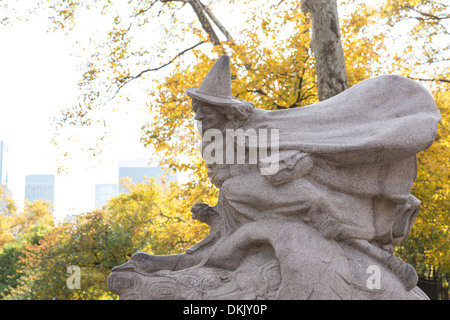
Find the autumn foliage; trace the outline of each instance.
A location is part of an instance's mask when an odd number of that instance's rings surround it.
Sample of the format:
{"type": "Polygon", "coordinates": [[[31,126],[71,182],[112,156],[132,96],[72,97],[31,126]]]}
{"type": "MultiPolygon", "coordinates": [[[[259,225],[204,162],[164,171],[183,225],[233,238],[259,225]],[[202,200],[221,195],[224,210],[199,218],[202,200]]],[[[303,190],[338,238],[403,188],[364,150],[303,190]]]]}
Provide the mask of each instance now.
{"type": "MultiPolygon", "coordinates": [[[[153,254],[167,254],[183,252],[208,234],[204,225],[191,219],[188,204],[183,201],[182,188],[176,185],[162,186],[151,180],[147,183],[127,184],[128,191],[112,199],[101,209],[81,214],[59,222],[50,228],[44,217],[37,221],[36,226],[4,246],[0,252],[0,261],[5,262],[2,266],[3,282],[12,284],[8,287],[4,287],[1,293],[12,299],[108,299],[115,298],[107,289],[107,276],[113,267],[121,264],[128,260],[133,253],[141,251],[153,254]],[[67,268],[72,265],[81,267],[81,290],[72,290],[67,285],[67,268]],[[33,239],[28,239],[32,234],[36,234],[33,239]],[[13,250],[16,256],[10,257],[13,250]],[[9,265],[10,269],[5,269],[9,265]]],[[[51,210],[47,210],[47,215],[51,215],[51,210]]],[[[31,209],[29,213],[36,214],[31,209]]]]}

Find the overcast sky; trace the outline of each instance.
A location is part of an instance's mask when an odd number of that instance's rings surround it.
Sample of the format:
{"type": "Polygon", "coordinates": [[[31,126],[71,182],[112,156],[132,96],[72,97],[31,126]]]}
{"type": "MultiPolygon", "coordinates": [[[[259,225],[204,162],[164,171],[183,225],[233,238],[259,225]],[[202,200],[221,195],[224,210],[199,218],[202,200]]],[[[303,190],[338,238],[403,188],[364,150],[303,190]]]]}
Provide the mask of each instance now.
{"type": "MultiPolygon", "coordinates": [[[[41,19],[29,21],[15,22],[12,28],[2,28],[0,35],[1,50],[0,57],[0,140],[4,140],[9,146],[9,188],[18,205],[23,206],[25,176],[31,174],[55,174],[58,167],[56,149],[52,143],[53,125],[52,118],[58,115],[58,110],[69,106],[75,101],[78,94],[77,85],[80,75],[77,69],[80,63],[79,58],[73,56],[73,39],[61,33],[47,33],[41,19]]],[[[79,149],[74,149],[65,165],[70,168],[66,175],[56,176],[55,201],[55,214],[59,217],[92,209],[94,204],[95,183],[117,183],[118,160],[124,158],[149,158],[153,156],[139,144],[140,128],[148,116],[136,109],[126,114],[118,112],[110,122],[110,142],[102,155],[87,163],[85,155],[79,153],[79,149]]]]}

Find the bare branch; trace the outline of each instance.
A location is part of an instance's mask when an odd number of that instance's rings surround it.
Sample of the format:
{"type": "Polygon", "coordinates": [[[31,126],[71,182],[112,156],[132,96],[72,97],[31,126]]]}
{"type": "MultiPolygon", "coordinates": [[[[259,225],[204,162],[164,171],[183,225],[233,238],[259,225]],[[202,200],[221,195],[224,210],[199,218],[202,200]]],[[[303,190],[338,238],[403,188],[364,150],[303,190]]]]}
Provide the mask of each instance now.
{"type": "Polygon", "coordinates": [[[157,71],[173,63],[176,59],[184,54],[189,51],[205,43],[206,43],[206,41],[202,41],[178,53],[176,56],[166,63],[154,68],[146,69],[142,71],[138,74],[134,76],[130,76],[124,77],[120,79],[121,84],[118,88],[114,94],[108,101],[108,102],[114,99],[121,89],[126,85],[132,81],[141,77],[146,73],[151,72],[157,71]]]}
{"type": "Polygon", "coordinates": [[[407,76],[407,78],[414,80],[421,81],[433,82],[437,82],[450,83],[450,80],[448,79],[442,79],[444,78],[437,79],[419,78],[407,76]]]}
{"type": "Polygon", "coordinates": [[[408,5],[405,5],[404,7],[411,10],[416,12],[423,16],[427,17],[430,19],[435,20],[439,20],[450,19],[450,15],[444,15],[438,16],[428,13],[421,11],[412,6],[408,5]]]}
{"type": "Polygon", "coordinates": [[[303,66],[301,75],[299,75],[295,76],[299,79],[298,87],[297,88],[298,92],[297,94],[297,98],[295,102],[288,107],[290,108],[294,108],[300,105],[303,100],[311,96],[312,95],[307,95],[305,98],[306,90],[302,95],[302,90],[304,77],[306,70],[306,63],[310,56],[309,50],[306,50],[307,53],[305,58],[303,59],[302,64],[303,66]]]}
{"type": "MultiPolygon", "coordinates": [[[[247,89],[247,92],[257,93],[257,94],[268,97],[269,95],[260,88],[255,88],[257,89],[247,89]]],[[[280,105],[273,101],[272,100],[272,105],[273,105],[278,109],[287,109],[287,107],[280,105]]]]}
{"type": "Polygon", "coordinates": [[[247,89],[247,92],[257,93],[264,96],[267,96],[267,93],[265,92],[260,88],[255,88],[257,89],[247,89]]]}
{"type": "Polygon", "coordinates": [[[154,0],[148,7],[144,9],[140,9],[137,13],[134,14],[134,18],[135,18],[141,14],[145,13],[150,10],[153,6],[158,0],[154,0]]]}

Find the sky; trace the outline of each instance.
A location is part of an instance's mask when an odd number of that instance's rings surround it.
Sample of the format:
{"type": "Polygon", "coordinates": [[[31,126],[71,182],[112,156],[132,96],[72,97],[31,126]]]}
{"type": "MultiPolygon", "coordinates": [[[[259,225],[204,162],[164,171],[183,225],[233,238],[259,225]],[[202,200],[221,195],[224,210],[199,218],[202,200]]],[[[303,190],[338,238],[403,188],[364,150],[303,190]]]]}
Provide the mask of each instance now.
{"type": "Polygon", "coordinates": [[[8,173],[9,177],[8,186],[19,208],[23,207],[26,175],[35,174],[55,174],[55,214],[58,218],[87,211],[94,208],[96,183],[116,183],[118,178],[118,159],[145,158],[151,159],[154,155],[139,142],[141,127],[150,116],[138,108],[126,113],[117,112],[110,122],[109,142],[101,156],[86,163],[86,155],[80,153],[76,146],[67,145],[70,156],[64,165],[70,168],[65,175],[57,175],[58,161],[58,152],[52,142],[54,124],[52,120],[62,108],[68,107],[76,100],[78,93],[77,83],[80,78],[78,67],[81,63],[80,58],[73,54],[73,39],[61,33],[46,32],[42,20],[36,19],[32,21],[17,21],[12,28],[2,28],[0,35],[0,118],[0,140],[4,140],[9,147],[8,173]]]}

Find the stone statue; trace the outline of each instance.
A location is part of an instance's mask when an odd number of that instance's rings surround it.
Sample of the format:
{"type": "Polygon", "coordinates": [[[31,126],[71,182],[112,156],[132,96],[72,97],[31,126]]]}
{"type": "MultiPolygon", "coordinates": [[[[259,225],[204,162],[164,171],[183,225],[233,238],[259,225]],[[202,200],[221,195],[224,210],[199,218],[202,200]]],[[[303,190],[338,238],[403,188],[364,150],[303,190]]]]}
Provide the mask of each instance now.
{"type": "Polygon", "coordinates": [[[416,154],[430,147],[434,140],[440,114],[431,96],[422,86],[404,77],[387,75],[366,80],[334,97],[312,105],[294,109],[270,111],[255,108],[252,103],[231,96],[230,58],[224,54],[210,70],[199,88],[189,88],[187,93],[192,99],[192,106],[202,139],[201,148],[211,182],[219,188],[219,200],[215,206],[197,202],[191,209],[194,218],[211,226],[210,233],[206,238],[182,254],[159,256],[136,252],[125,264],[114,268],[108,279],[109,289],[124,299],[429,299],[416,285],[418,278],[414,268],[393,255],[393,247],[407,238],[419,210],[420,201],[409,193],[417,174],[416,154]]]}

